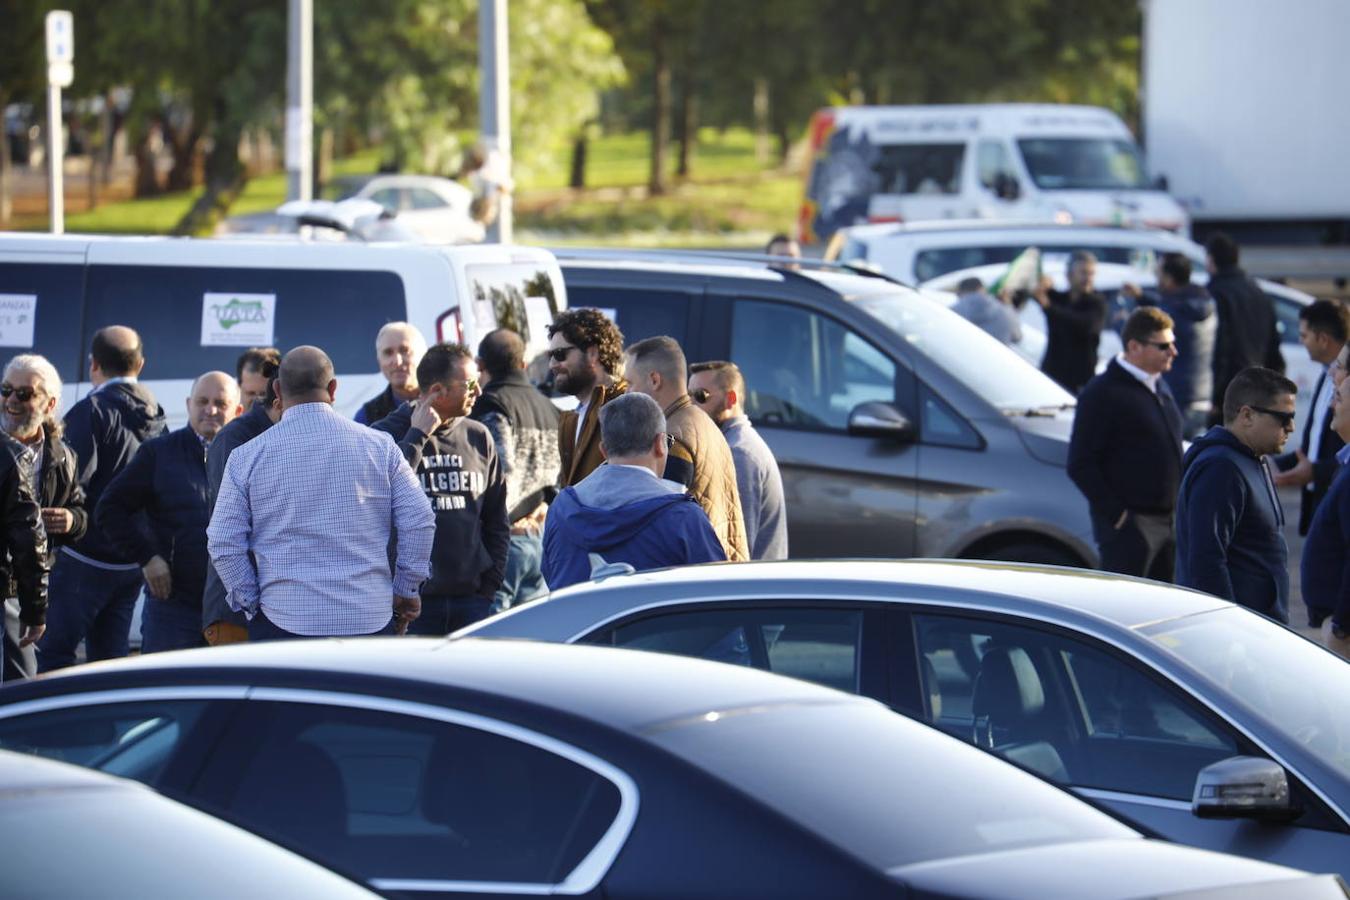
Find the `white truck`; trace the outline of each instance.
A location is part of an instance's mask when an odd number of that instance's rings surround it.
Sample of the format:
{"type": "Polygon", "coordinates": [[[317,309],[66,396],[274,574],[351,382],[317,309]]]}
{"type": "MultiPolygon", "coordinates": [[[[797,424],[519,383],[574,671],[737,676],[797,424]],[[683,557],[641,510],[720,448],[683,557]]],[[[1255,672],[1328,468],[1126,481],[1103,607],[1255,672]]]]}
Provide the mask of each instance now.
{"type": "Polygon", "coordinates": [[[1346,96],[1346,47],[1350,37],[1350,1],[1341,0],[1143,0],[1142,131],[1150,167],[1189,212],[1198,239],[1216,228],[1228,231],[1241,242],[1272,244],[1350,243],[1350,103],[1346,96]]]}

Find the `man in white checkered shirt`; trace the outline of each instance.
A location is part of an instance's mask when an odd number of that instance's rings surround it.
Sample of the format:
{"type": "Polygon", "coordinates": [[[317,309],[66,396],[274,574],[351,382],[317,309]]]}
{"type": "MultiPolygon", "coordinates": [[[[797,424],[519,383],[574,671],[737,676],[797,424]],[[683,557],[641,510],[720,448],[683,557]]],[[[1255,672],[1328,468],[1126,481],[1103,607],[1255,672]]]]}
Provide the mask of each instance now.
{"type": "Polygon", "coordinates": [[[250,640],[402,633],[420,611],[419,586],[427,578],[435,525],[431,505],[391,437],[341,417],[331,408],[337,385],[331,360],[317,347],[299,347],[284,356],[277,379],[284,412],[280,423],[235,450],[229,458],[208,532],[208,548],[232,608],[246,613],[250,640]],[[397,548],[392,578],[388,555],[391,527],[397,532],[397,548]]]}

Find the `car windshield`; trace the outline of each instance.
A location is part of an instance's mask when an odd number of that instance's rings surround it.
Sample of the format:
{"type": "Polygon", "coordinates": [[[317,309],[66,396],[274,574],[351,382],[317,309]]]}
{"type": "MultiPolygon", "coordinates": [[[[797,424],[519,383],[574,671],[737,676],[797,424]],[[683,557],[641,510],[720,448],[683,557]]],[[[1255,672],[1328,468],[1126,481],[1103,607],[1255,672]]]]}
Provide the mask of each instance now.
{"type": "Polygon", "coordinates": [[[939,303],[912,292],[886,291],[854,298],[856,304],[902,337],[907,343],[968,387],[972,392],[1005,413],[1062,409],[1073,406],[1073,397],[1004,344],[939,303]]]}
{"type": "Polygon", "coordinates": [[[1040,189],[1112,190],[1136,190],[1149,188],[1142,161],[1134,144],[1125,139],[1051,138],[1019,139],[1018,144],[1029,174],[1040,189]]]}
{"type": "Polygon", "coordinates": [[[1343,701],[1350,693],[1350,666],[1344,660],[1292,632],[1242,608],[1230,607],[1168,621],[1140,629],[1161,648],[1224,690],[1278,730],[1300,741],[1308,753],[1344,777],[1350,779],[1350,706],[1343,701]]]}

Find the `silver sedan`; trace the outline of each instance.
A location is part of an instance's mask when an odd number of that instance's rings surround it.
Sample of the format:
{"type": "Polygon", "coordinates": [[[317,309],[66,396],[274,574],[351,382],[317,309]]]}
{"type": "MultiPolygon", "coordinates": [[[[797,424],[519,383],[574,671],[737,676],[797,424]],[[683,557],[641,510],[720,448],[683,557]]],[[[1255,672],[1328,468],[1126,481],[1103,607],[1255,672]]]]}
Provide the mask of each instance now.
{"type": "Polygon", "coordinates": [[[615,577],[571,588],[466,629],[475,635],[603,644],[696,656],[774,671],[876,698],[902,714],[924,720],[1070,788],[1170,840],[1350,878],[1350,664],[1271,620],[1213,597],[1153,582],[1078,570],[971,562],[791,561],[703,566],[615,577]]]}

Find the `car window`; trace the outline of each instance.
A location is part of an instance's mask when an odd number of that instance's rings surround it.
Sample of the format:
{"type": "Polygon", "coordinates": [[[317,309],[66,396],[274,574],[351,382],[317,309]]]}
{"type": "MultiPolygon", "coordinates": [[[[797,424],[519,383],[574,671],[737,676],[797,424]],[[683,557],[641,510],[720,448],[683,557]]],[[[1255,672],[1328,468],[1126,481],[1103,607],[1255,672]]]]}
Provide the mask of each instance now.
{"type": "Polygon", "coordinates": [[[1282,343],[1293,344],[1299,343],[1299,313],[1303,306],[1289,298],[1273,293],[1266,293],[1267,297],[1270,301],[1276,316],[1277,329],[1282,343]]]}
{"type": "Polygon", "coordinates": [[[869,342],[833,320],[800,308],[742,298],[733,305],[731,351],[746,380],[746,414],[758,425],[782,425],[824,430],[846,430],[850,412],[859,404],[870,401],[896,402],[896,363],[869,342]]]}
{"type": "Polygon", "coordinates": [[[555,884],[563,880],[608,830],[619,810],[619,791],[610,781],[569,759],[527,743],[476,728],[381,711],[312,704],[253,701],[248,712],[250,728],[257,728],[243,757],[228,763],[237,780],[221,801],[232,818],[367,879],[389,878],[555,884]]]}
{"type": "Polygon", "coordinates": [[[622,333],[626,345],[650,337],[664,335],[672,337],[683,346],[688,347],[688,319],[691,296],[685,292],[609,287],[575,287],[568,285],[568,305],[572,308],[586,307],[600,309],[612,317],[622,333]]]}
{"type": "Polygon", "coordinates": [[[877,161],[872,165],[880,180],[879,193],[933,195],[960,193],[962,166],[965,150],[965,142],[937,144],[899,144],[881,146],[877,161]]]}
{"type": "Polygon", "coordinates": [[[442,208],[448,206],[446,202],[441,196],[426,188],[413,188],[408,191],[411,202],[411,208],[421,210],[442,208]]]}
{"type": "Polygon", "coordinates": [[[273,345],[284,348],[307,344],[321,346],[331,358],[339,375],[377,372],[372,336],[387,322],[407,319],[404,285],[397,273],[385,271],[155,266],[96,265],[89,267],[84,347],[96,329],[116,323],[138,329],[144,344],[146,360],[144,379],[190,379],[212,369],[232,372],[241,350],[258,342],[243,333],[233,345],[228,329],[204,346],[204,319],[220,304],[218,295],[261,295],[274,298],[273,345]]]}
{"type": "Polygon", "coordinates": [[[397,212],[407,208],[402,197],[403,192],[396,188],[385,188],[372,192],[368,198],[391,211],[397,212]]]}
{"type": "Polygon", "coordinates": [[[928,721],[961,738],[991,750],[1056,781],[1081,786],[1182,800],[1191,799],[1196,775],[1204,766],[1239,753],[1237,742],[1190,699],[1146,675],[1142,669],[1085,642],[1025,627],[955,617],[916,615],[914,619],[920,654],[920,675],[928,721]]]}
{"type": "Polygon", "coordinates": [[[753,667],[855,693],[859,692],[859,673],[862,615],[858,610],[784,609],[693,610],[647,616],[603,630],[588,638],[586,642],[689,656],[738,665],[753,667]]]}
{"type": "Polygon", "coordinates": [[[0,719],[0,750],[28,753],[97,770],[157,786],[175,749],[179,747],[199,721],[209,701],[154,701],[148,702],[83,706],[0,719]]]}
{"type": "Polygon", "coordinates": [[[71,324],[77,322],[82,314],[84,266],[75,264],[40,264],[0,262],[0,349],[7,354],[36,353],[43,355],[53,364],[64,382],[78,381],[82,355],[79,330],[71,324]]]}

